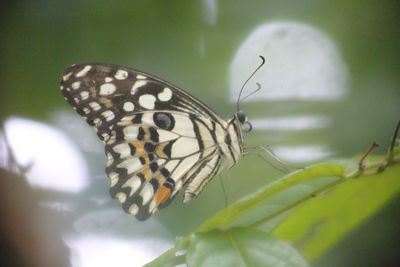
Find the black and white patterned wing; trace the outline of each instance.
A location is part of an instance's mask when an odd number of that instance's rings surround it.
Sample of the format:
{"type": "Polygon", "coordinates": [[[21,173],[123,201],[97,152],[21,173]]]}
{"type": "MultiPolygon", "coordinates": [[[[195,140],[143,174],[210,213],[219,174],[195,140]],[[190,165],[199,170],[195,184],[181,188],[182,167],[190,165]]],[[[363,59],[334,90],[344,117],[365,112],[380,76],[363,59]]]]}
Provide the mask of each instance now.
{"type": "MultiPolygon", "coordinates": [[[[106,172],[111,181],[110,194],[121,203],[125,211],[136,216],[140,220],[145,220],[158,209],[167,206],[182,186],[197,176],[211,178],[221,169],[221,158],[216,141],[218,135],[224,136],[224,121],[204,104],[177,87],[156,77],[131,68],[105,63],[82,63],[71,66],[65,70],[61,84],[61,92],[70,105],[96,130],[99,137],[106,145],[107,163],[106,172]]],[[[192,185],[201,188],[205,185],[192,185]]],[[[190,196],[184,198],[189,200],[190,196]]]]}

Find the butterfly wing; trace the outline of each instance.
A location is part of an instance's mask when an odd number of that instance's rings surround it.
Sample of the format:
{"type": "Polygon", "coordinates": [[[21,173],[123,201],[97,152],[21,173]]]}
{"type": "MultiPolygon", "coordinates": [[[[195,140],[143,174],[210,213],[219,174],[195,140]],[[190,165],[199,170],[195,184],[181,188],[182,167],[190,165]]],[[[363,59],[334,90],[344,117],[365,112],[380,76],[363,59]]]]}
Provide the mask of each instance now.
{"type": "MultiPolygon", "coordinates": [[[[217,137],[222,136],[226,123],[203,103],[177,87],[156,77],[131,68],[105,63],[84,63],[74,65],[66,69],[61,84],[61,92],[70,105],[96,130],[99,137],[106,145],[107,163],[106,172],[111,181],[110,194],[121,203],[125,211],[134,215],[140,220],[145,220],[159,208],[167,206],[182,186],[196,177],[208,178],[214,176],[221,168],[217,137]]],[[[200,188],[204,185],[195,185],[200,188]]]]}

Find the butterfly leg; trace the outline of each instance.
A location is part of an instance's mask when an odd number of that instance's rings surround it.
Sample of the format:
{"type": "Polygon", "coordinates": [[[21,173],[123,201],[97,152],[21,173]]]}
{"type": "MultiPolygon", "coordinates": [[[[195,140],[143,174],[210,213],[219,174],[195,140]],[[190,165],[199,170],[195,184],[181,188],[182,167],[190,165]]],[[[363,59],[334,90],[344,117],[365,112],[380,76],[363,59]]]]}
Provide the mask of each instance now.
{"type": "Polygon", "coordinates": [[[227,207],[228,205],[228,199],[226,190],[223,179],[222,174],[221,175],[220,173],[219,178],[221,185],[221,187],[223,192],[224,198],[224,206],[227,207]]]}
{"type": "Polygon", "coordinates": [[[278,158],[272,150],[264,146],[260,145],[252,147],[246,147],[244,153],[244,155],[254,154],[256,155],[263,160],[279,171],[283,173],[287,173],[291,171],[299,169],[300,168],[291,165],[285,162],[278,158]],[[280,164],[278,165],[276,164],[268,158],[271,158],[278,163],[280,164]]]}

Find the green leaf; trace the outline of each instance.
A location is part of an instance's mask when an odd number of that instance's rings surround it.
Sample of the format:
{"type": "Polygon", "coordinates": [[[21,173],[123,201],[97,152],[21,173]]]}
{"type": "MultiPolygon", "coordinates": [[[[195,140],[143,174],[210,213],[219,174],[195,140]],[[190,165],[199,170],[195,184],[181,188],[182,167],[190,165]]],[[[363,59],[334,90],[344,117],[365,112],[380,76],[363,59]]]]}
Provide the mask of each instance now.
{"type": "Polygon", "coordinates": [[[304,203],[290,214],[272,233],[275,236],[291,242],[295,247],[299,249],[306,258],[313,262],[340,240],[350,231],[360,224],[378,210],[400,191],[400,165],[399,164],[386,168],[382,173],[369,176],[362,176],[356,179],[352,179],[346,182],[326,193],[304,203]]]}
{"type": "MultiPolygon", "coordinates": [[[[259,208],[269,201],[272,197],[285,190],[296,185],[322,178],[331,177],[339,179],[343,176],[346,170],[345,166],[334,164],[325,163],[314,166],[308,167],[306,169],[300,170],[282,178],[271,184],[270,184],[263,188],[258,192],[230,206],[218,213],[198,228],[197,232],[208,231],[215,228],[222,229],[232,225],[234,222],[241,218],[246,214],[259,208]]],[[[269,217],[275,210],[269,209],[271,210],[257,211],[251,216],[251,220],[241,224],[241,226],[248,225],[255,222],[269,217]]],[[[310,192],[312,188],[306,192],[299,192],[304,195],[310,192]]],[[[284,203],[280,203],[287,206],[290,204],[284,203]]]]}
{"type": "Polygon", "coordinates": [[[190,266],[275,266],[279,264],[292,267],[293,261],[280,262],[282,254],[274,253],[274,247],[278,247],[278,251],[287,253],[284,259],[293,259],[288,256],[291,252],[295,261],[299,261],[293,266],[302,266],[307,263],[303,260],[299,260],[300,255],[291,248],[286,250],[280,246],[288,245],[269,236],[267,232],[271,231],[275,237],[288,241],[308,259],[314,261],[341,239],[351,230],[374,213],[400,191],[400,168],[398,156],[395,152],[389,164],[386,157],[369,157],[372,162],[365,164],[364,168],[347,172],[347,166],[354,167],[359,165],[354,161],[347,161],[340,164],[331,164],[325,163],[303,169],[284,177],[265,187],[258,192],[234,204],[220,212],[205,223],[193,234],[180,240],[174,248],[168,251],[147,266],[172,266],[176,264],[186,262],[190,266]]]}
{"type": "Polygon", "coordinates": [[[186,250],[187,247],[190,239],[188,238],[182,238],[184,239],[180,239],[174,247],[165,252],[161,255],[152,261],[143,266],[146,267],[173,267],[177,265],[185,263],[185,259],[184,255],[177,255],[178,252],[186,250]]]}
{"type": "Polygon", "coordinates": [[[272,266],[294,266],[298,267],[309,266],[305,260],[301,257],[299,253],[288,244],[277,239],[260,230],[240,228],[234,228],[227,231],[215,230],[209,232],[193,234],[186,257],[188,266],[193,267],[205,267],[216,266],[220,267],[229,266],[272,266]]]}

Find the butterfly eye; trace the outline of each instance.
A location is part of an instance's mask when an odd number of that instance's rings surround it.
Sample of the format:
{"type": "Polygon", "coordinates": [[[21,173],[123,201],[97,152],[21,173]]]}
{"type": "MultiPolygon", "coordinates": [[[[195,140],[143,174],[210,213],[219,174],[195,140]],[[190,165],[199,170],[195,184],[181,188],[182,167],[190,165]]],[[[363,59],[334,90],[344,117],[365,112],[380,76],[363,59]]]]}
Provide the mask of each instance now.
{"type": "Polygon", "coordinates": [[[250,122],[245,122],[242,126],[242,130],[245,132],[250,132],[252,129],[253,128],[250,122]]]}
{"type": "Polygon", "coordinates": [[[172,115],[168,113],[167,113],[155,112],[153,118],[155,124],[162,129],[168,130],[172,130],[174,128],[175,122],[175,121],[172,115]]]}
{"type": "Polygon", "coordinates": [[[247,119],[247,117],[244,111],[240,110],[238,111],[237,111],[236,115],[239,121],[239,122],[243,124],[247,119]]]}

